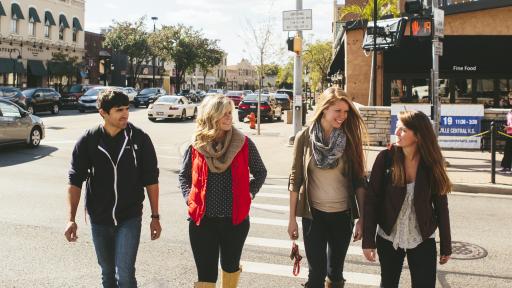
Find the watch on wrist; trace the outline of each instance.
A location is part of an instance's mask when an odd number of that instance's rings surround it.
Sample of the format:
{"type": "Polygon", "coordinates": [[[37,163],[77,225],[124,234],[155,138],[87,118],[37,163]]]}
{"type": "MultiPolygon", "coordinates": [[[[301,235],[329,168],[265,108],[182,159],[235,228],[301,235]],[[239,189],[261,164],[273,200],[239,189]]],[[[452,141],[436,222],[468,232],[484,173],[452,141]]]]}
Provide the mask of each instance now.
{"type": "Polygon", "coordinates": [[[151,214],[151,218],[154,219],[159,220],[160,219],[160,215],[158,214],[151,214]]]}

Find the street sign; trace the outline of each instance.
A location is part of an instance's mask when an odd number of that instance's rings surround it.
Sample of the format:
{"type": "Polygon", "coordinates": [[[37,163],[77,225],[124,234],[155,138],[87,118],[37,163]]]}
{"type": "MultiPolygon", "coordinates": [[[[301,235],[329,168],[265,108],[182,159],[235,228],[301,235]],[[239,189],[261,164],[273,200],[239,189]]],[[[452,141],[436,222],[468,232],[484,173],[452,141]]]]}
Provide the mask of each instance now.
{"type": "Polygon", "coordinates": [[[443,42],[439,41],[434,41],[434,51],[435,55],[442,56],[443,54],[443,42]]]}
{"type": "Polygon", "coordinates": [[[304,9],[302,10],[297,10],[283,11],[283,31],[293,31],[312,30],[312,9],[304,9]]]}
{"type": "Polygon", "coordinates": [[[437,8],[433,8],[434,20],[434,35],[440,37],[444,37],[444,10],[439,9],[437,8]]]}

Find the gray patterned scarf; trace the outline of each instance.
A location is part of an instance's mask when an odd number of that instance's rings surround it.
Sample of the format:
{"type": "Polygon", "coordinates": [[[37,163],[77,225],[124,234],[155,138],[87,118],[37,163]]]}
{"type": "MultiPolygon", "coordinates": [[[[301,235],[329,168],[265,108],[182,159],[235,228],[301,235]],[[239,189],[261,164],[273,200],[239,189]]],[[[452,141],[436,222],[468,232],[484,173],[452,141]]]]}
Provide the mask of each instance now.
{"type": "Polygon", "coordinates": [[[324,145],[323,136],[323,130],[321,126],[320,121],[316,121],[312,126],[310,130],[312,145],[313,154],[317,167],[323,169],[330,169],[336,167],[338,163],[338,159],[342,156],[346,145],[346,136],[344,132],[340,129],[333,129],[330,136],[330,140],[328,146],[324,145]]]}

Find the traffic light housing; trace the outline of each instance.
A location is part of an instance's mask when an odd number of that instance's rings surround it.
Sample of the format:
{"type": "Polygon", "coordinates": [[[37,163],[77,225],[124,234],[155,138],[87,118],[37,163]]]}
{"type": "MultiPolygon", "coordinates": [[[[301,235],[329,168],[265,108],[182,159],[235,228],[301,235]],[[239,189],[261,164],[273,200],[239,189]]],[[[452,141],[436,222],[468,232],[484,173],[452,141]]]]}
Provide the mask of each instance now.
{"type": "Polygon", "coordinates": [[[302,40],[300,37],[296,36],[294,37],[288,37],[287,41],[288,50],[296,53],[300,53],[302,50],[302,40]]]}
{"type": "Polygon", "coordinates": [[[423,10],[423,0],[406,0],[405,3],[405,11],[406,13],[414,15],[415,14],[422,14],[423,10]]]}

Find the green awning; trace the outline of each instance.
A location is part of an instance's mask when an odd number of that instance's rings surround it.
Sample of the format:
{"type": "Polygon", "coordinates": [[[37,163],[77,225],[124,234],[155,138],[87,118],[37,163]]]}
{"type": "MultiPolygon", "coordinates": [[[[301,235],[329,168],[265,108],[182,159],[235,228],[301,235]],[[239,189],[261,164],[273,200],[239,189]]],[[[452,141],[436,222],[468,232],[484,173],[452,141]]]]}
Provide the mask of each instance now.
{"type": "Polygon", "coordinates": [[[37,22],[39,23],[41,22],[38,14],[36,9],[34,7],[30,7],[29,10],[29,21],[33,22],[37,22]]]}
{"type": "Polygon", "coordinates": [[[47,74],[46,70],[42,61],[38,60],[28,60],[27,65],[28,70],[31,75],[38,76],[44,76],[47,74]]]}
{"type": "Polygon", "coordinates": [[[58,62],[50,61],[47,63],[48,73],[48,74],[56,76],[61,76],[71,74],[72,70],[72,66],[70,63],[64,62],[58,62]]]}
{"type": "Polygon", "coordinates": [[[71,28],[70,27],[66,18],[65,15],[61,14],[59,17],[59,27],[67,28],[71,28]]]}
{"type": "Polygon", "coordinates": [[[56,25],[55,21],[53,17],[53,16],[50,11],[46,11],[45,14],[45,20],[44,24],[47,26],[53,25],[54,26],[56,25]]]}
{"type": "Polygon", "coordinates": [[[12,3],[11,6],[11,15],[12,19],[24,19],[24,17],[22,13],[22,11],[20,7],[17,3],[12,3]]]}
{"type": "Polygon", "coordinates": [[[16,66],[16,73],[22,74],[26,72],[24,68],[23,63],[17,62],[16,60],[12,60],[7,58],[0,58],[0,74],[4,74],[13,73],[14,70],[14,66],[16,66]]]}
{"type": "Polygon", "coordinates": [[[0,1],[0,16],[6,16],[6,13],[0,1]]]}
{"type": "Polygon", "coordinates": [[[83,31],[83,29],[78,18],[74,17],[73,20],[73,29],[76,31],[83,31]]]}

